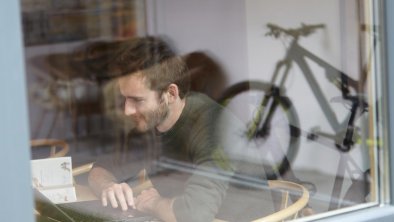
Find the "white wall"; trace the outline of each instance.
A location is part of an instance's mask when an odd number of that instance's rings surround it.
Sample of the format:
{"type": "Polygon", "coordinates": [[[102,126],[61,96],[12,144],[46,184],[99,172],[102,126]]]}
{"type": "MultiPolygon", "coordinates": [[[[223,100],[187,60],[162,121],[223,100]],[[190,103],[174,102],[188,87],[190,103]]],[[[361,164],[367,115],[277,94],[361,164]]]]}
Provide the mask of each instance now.
{"type": "MultiPolygon", "coordinates": [[[[292,28],[299,27],[301,23],[310,24],[325,24],[325,28],[299,41],[301,45],[319,57],[340,70],[344,71],[354,78],[358,79],[358,52],[359,44],[358,39],[356,9],[355,1],[300,0],[296,1],[286,0],[267,0],[263,1],[255,0],[248,0],[246,3],[248,56],[249,78],[269,81],[274,68],[277,61],[284,57],[286,49],[281,40],[263,35],[267,32],[266,23],[273,23],[286,28],[292,28]]],[[[319,126],[323,132],[333,133],[334,131],[330,126],[302,73],[296,66],[293,68],[287,81],[287,94],[292,101],[297,111],[300,120],[301,130],[307,132],[314,127],[319,126]]],[[[313,169],[335,175],[340,153],[333,149],[333,144],[328,147],[322,143],[307,141],[303,135],[301,142],[300,151],[295,163],[295,167],[313,169]]],[[[340,92],[327,81],[324,70],[312,63],[309,63],[313,73],[317,80],[327,100],[341,96],[340,92]]],[[[347,111],[342,104],[330,103],[339,121],[344,120],[347,111]]],[[[361,159],[359,152],[355,151],[350,154],[360,163],[361,159]]]]}
{"type": "MultiPolygon", "coordinates": [[[[284,56],[285,50],[281,41],[265,36],[267,30],[265,26],[268,22],[277,24],[286,28],[293,28],[298,26],[302,23],[311,24],[321,23],[325,24],[326,28],[300,41],[301,45],[332,65],[356,78],[358,74],[358,35],[356,26],[357,18],[355,1],[325,0],[300,0],[296,1],[288,0],[249,0],[245,1],[231,0],[204,0],[200,1],[186,0],[175,0],[157,1],[151,0],[148,5],[148,28],[151,34],[157,34],[164,35],[171,39],[180,53],[186,53],[196,50],[208,50],[223,66],[229,76],[230,83],[248,79],[268,80],[275,66],[276,62],[284,56]]],[[[333,132],[316,101],[301,72],[296,66],[292,71],[287,83],[288,93],[298,112],[302,130],[309,131],[312,127],[320,126],[323,131],[333,132]]],[[[300,152],[296,159],[295,167],[313,169],[335,175],[339,157],[338,151],[331,150],[320,143],[307,141],[302,137],[300,152]]],[[[341,96],[340,92],[326,81],[323,70],[311,63],[312,69],[327,99],[341,96]]],[[[339,120],[344,119],[346,110],[342,105],[332,104],[339,120]]],[[[355,158],[360,159],[359,154],[351,154],[358,156],[355,158]]]]}
{"type": "Polygon", "coordinates": [[[169,38],[174,44],[179,53],[184,54],[197,50],[207,51],[212,56],[222,65],[229,77],[229,82],[232,83],[239,81],[247,74],[247,61],[245,7],[245,2],[237,0],[168,0],[164,1],[158,0],[148,1],[148,23],[155,28],[149,27],[150,34],[156,34],[163,35],[169,38]],[[155,10],[151,9],[155,6],[155,10]]]}

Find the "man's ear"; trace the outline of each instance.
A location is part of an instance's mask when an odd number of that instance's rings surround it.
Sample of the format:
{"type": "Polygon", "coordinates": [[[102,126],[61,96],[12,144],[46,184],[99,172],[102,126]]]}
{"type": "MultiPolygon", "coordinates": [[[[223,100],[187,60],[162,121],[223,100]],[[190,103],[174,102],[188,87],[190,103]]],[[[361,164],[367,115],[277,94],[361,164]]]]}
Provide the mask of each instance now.
{"type": "Polygon", "coordinates": [[[168,98],[168,102],[171,103],[175,101],[179,98],[179,89],[177,85],[175,84],[170,84],[167,89],[168,98]]]}

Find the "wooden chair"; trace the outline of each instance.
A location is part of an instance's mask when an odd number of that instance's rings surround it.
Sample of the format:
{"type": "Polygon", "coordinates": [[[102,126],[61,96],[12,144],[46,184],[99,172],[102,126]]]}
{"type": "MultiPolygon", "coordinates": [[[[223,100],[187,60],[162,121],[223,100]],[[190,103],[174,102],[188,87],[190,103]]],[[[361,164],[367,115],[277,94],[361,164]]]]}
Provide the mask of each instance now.
{"type": "Polygon", "coordinates": [[[273,189],[277,189],[281,192],[282,196],[281,205],[281,210],[267,216],[257,219],[252,222],[272,222],[289,220],[297,218],[300,211],[302,211],[306,206],[309,200],[309,193],[307,189],[303,186],[299,184],[293,182],[280,180],[269,180],[268,183],[269,187],[273,189]],[[297,200],[293,200],[293,203],[289,204],[290,202],[290,195],[294,195],[298,197],[297,200]]]}
{"type": "Polygon", "coordinates": [[[31,140],[31,142],[30,143],[32,148],[39,147],[49,147],[50,149],[49,154],[46,158],[62,157],[66,155],[69,151],[69,146],[65,141],[56,139],[37,139],[35,140],[31,140]]]}
{"type": "MultiPolygon", "coordinates": [[[[68,143],[62,140],[56,139],[37,139],[35,140],[31,140],[30,143],[32,148],[49,148],[49,154],[47,155],[43,155],[43,158],[50,158],[63,157],[67,155],[69,151],[69,147],[68,143]]],[[[77,184],[75,181],[75,177],[82,174],[89,172],[92,167],[93,167],[93,163],[89,163],[73,168],[74,185],[76,189],[77,195],[81,199],[86,200],[90,200],[97,199],[92,193],[89,189],[90,188],[77,184]]]]}
{"type": "MultiPolygon", "coordinates": [[[[46,157],[47,158],[64,157],[69,151],[69,147],[68,143],[62,140],[56,139],[37,139],[35,140],[31,140],[30,143],[32,148],[45,147],[46,147],[50,148],[49,153],[46,157]]],[[[90,170],[93,166],[93,163],[89,163],[73,168],[73,176],[77,176],[90,171],[90,170]]]]}
{"type": "MultiPolygon", "coordinates": [[[[75,140],[81,134],[80,129],[80,117],[84,117],[85,129],[88,134],[93,126],[93,116],[101,117],[102,111],[102,107],[101,88],[99,83],[92,79],[87,78],[86,69],[82,64],[72,64],[73,59],[77,57],[73,52],[68,53],[57,53],[40,56],[35,57],[31,59],[30,63],[38,70],[36,78],[29,86],[29,94],[32,101],[42,109],[35,128],[33,138],[39,137],[42,130],[43,124],[46,118],[50,121],[49,128],[44,136],[49,137],[54,129],[58,120],[62,119],[61,114],[71,116],[72,132],[75,140]],[[55,115],[46,115],[51,113],[55,115]]],[[[100,124],[103,124],[102,120],[100,118],[100,124]]]]}
{"type": "MultiPolygon", "coordinates": [[[[39,147],[46,147],[50,148],[49,154],[45,157],[49,158],[62,157],[66,155],[69,151],[69,146],[65,141],[56,139],[39,139],[35,140],[31,140],[31,146],[32,148],[39,147]]],[[[133,188],[135,193],[139,194],[142,190],[147,189],[153,186],[151,182],[147,177],[146,172],[147,171],[143,170],[139,173],[138,177],[139,179],[139,183],[137,187],[133,188]]],[[[87,173],[91,170],[94,164],[95,163],[92,162],[76,167],[73,168],[73,175],[74,177],[82,174],[87,173]]]]}

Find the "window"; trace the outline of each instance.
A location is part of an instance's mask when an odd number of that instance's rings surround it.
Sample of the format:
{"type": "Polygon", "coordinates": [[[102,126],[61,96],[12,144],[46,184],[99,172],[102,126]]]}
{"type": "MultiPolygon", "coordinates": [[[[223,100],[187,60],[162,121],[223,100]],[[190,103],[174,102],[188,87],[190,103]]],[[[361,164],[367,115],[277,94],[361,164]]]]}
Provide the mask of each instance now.
{"type": "MultiPolygon", "coordinates": [[[[107,76],[107,62],[117,53],[112,50],[130,40],[150,35],[163,37],[178,55],[182,55],[189,67],[192,90],[200,91],[224,106],[240,124],[231,132],[238,136],[226,152],[236,166],[231,177],[225,173],[212,176],[224,175],[229,188],[216,218],[227,220],[241,219],[253,220],[277,211],[279,197],[267,185],[264,179],[291,181],[305,188],[309,196],[307,210],[301,210],[302,219],[307,220],[378,205],[389,201],[386,191],[385,164],[388,144],[385,81],[384,28],[382,20],[381,2],[363,1],[306,1],[294,3],[290,1],[229,1],[224,2],[132,1],[72,1],[65,3],[54,1],[21,1],[24,35],[25,59],[31,141],[38,143],[40,139],[62,141],[68,145],[73,167],[85,166],[105,156],[121,155],[127,149],[133,150],[153,138],[138,134],[140,140],[129,140],[130,128],[139,121],[129,122],[123,115],[125,92],[117,90],[119,81],[113,81],[114,76],[107,76]],[[228,200],[241,201],[251,208],[242,209],[226,204],[228,200]],[[239,150],[236,141],[246,150],[239,150]],[[266,206],[263,210],[255,206],[266,206]]],[[[199,168],[173,154],[173,158],[155,159],[158,165],[147,169],[145,177],[135,171],[136,179],[129,183],[139,183],[138,178],[149,177],[155,183],[155,176],[165,180],[179,179],[195,173],[199,168]]],[[[88,189],[87,174],[74,175],[77,200],[80,187],[88,189]]],[[[33,148],[31,159],[44,159],[43,148],[33,148]]],[[[136,151],[134,158],[144,155],[144,151],[136,151]]],[[[296,191],[290,202],[294,202],[299,196],[296,191]]]]}

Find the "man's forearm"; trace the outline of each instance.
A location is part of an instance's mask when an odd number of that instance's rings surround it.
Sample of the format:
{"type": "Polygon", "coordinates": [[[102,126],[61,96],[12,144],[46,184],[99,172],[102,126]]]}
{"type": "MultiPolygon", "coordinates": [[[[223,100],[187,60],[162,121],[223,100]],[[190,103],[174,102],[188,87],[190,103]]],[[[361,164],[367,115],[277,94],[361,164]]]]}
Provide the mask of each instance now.
{"type": "Polygon", "coordinates": [[[101,195],[102,190],[106,188],[112,184],[117,182],[117,181],[113,174],[101,167],[95,167],[90,171],[89,175],[88,180],[90,186],[97,196],[101,195]]]}
{"type": "Polygon", "coordinates": [[[174,199],[160,198],[156,206],[156,209],[154,210],[157,217],[166,222],[175,222],[177,221],[173,210],[173,205],[174,199]]]}
{"type": "Polygon", "coordinates": [[[145,212],[153,215],[158,218],[162,221],[167,222],[176,222],[175,213],[174,215],[173,206],[174,199],[170,199],[161,197],[157,190],[153,188],[151,188],[141,192],[141,194],[137,196],[136,201],[136,209],[142,212],[145,212]]]}

